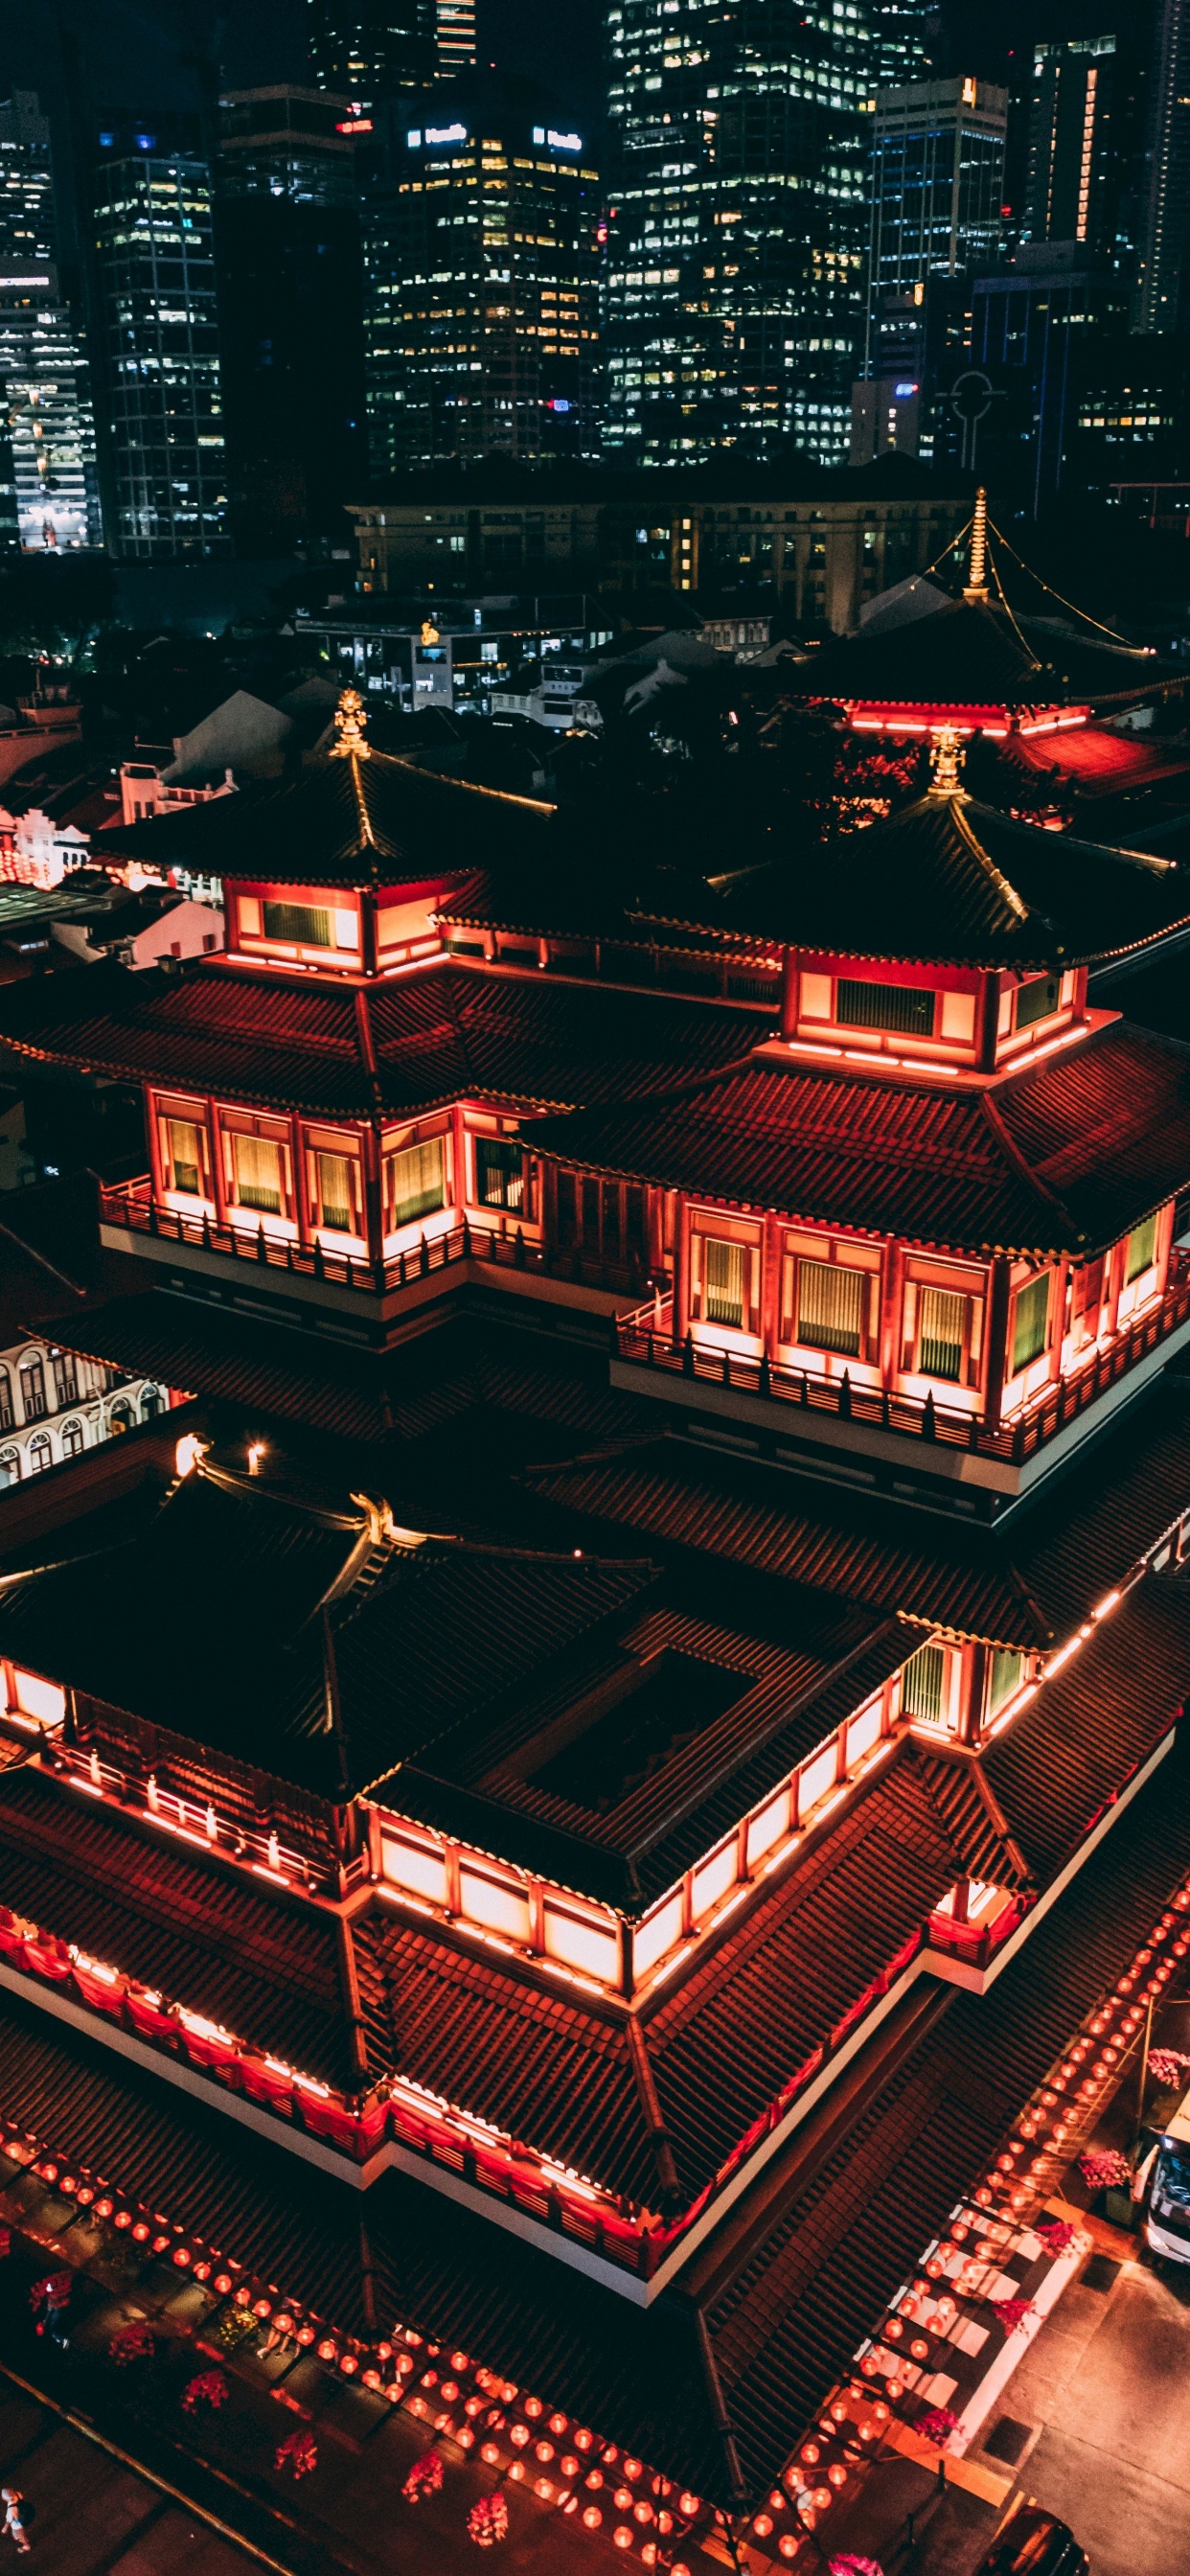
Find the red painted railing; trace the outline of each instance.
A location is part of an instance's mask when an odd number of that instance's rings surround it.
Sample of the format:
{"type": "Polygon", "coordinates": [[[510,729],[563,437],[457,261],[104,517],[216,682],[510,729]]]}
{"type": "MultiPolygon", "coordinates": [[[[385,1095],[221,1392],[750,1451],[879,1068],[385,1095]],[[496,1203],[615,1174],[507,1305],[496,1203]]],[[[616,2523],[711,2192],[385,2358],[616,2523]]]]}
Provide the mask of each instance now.
{"type": "Polygon", "coordinates": [[[1190,1255],[1178,1252],[1173,1257],[1165,1294],[1078,1369],[1045,1388],[1027,1409],[1008,1421],[990,1425],[984,1417],[935,1400],[891,1392],[853,1381],[846,1370],[838,1377],[713,1347],[687,1333],[684,1342],[673,1342],[671,1301],[651,1300],[613,1326],[613,1356],[638,1367],[768,1398],[797,1410],[819,1413],[1018,1465],[1024,1463],[1074,1421],[1148,1353],[1190,1317],[1190,1255]]]}

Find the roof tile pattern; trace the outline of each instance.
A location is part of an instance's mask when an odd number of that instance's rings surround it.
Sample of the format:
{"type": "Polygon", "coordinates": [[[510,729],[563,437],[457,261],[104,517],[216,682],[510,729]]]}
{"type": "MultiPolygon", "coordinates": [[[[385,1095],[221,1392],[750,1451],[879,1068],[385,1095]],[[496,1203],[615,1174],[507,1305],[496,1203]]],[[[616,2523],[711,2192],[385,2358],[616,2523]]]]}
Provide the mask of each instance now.
{"type": "Polygon", "coordinates": [[[1107,1245],[1190,1181],[1190,1051],[1117,1022],[989,1091],[960,1091],[883,1076],[819,1073],[765,1060],[722,1072],[644,1106],[590,1109],[540,1122],[533,1141],[558,1161],[797,1219],[973,1252],[1089,1252],[1107,1245]]]}

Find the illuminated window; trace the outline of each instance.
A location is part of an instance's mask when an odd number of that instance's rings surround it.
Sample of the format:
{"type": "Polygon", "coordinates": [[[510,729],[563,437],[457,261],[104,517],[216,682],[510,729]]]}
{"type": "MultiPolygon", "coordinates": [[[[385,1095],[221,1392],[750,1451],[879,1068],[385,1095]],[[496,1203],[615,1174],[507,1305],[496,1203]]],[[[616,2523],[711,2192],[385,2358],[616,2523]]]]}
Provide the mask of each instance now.
{"type": "Polygon", "coordinates": [[[795,1337],[800,1344],[858,1358],[863,1348],[866,1272],[812,1259],[798,1261],[797,1321],[795,1337]]]}
{"type": "Polygon", "coordinates": [[[933,1034],[936,996],[932,991],[844,979],[838,981],[835,1017],[838,1024],[928,1037],[933,1034]]]}
{"type": "Polygon", "coordinates": [[[385,1230],[392,1232],[442,1207],[444,1203],[444,1164],[442,1138],[436,1138],[384,1157],[385,1230]]]}
{"type": "Polygon", "coordinates": [[[13,1426],[13,1418],[11,1383],[7,1368],[0,1367],[0,1430],[9,1431],[13,1426]]]}
{"type": "Polygon", "coordinates": [[[521,1211],[524,1203],[524,1160],[519,1141],[480,1136],[475,1139],[477,1205],[521,1211]]]}
{"type": "Polygon", "coordinates": [[[904,1713],[928,1725],[941,1726],[945,1723],[946,1674],[946,1653],[943,1647],[927,1643],[911,1657],[902,1671],[901,1707],[904,1713]]]}
{"type": "Polygon", "coordinates": [[[61,1409],[78,1401],[77,1369],[74,1354],[59,1352],[53,1358],[53,1367],[57,1408],[61,1409]]]}
{"type": "Polygon", "coordinates": [[[318,1221],[328,1229],[343,1232],[355,1232],[356,1169],[353,1158],[338,1154],[319,1151],[314,1158],[317,1180],[317,1201],[320,1214],[318,1221]]]}
{"type": "Polygon", "coordinates": [[[332,945],[330,912],[326,909],[266,900],[262,905],[264,934],[267,938],[307,946],[329,949],[332,945]]]}
{"type": "Polygon", "coordinates": [[[743,1284],[744,1246],[707,1237],[704,1242],[705,1285],[704,1312],[707,1321],[740,1329],[744,1320],[744,1291],[743,1284]]]}
{"type": "Polygon", "coordinates": [[[203,1191],[203,1162],[199,1128],[194,1122],[172,1118],[166,1121],[169,1164],[167,1185],[182,1194],[201,1196],[203,1191]]]}
{"type": "Polygon", "coordinates": [[[1017,1292],[1012,1349],[1011,1374],[1015,1375],[1046,1350],[1050,1276],[1044,1273],[1017,1292]]]}
{"type": "Polygon", "coordinates": [[[278,1143],[268,1139],[237,1134],[233,1138],[237,1200],[240,1205],[264,1213],[280,1214],[282,1209],[283,1171],[281,1149],[278,1143]]]}
{"type": "Polygon", "coordinates": [[[81,1453],[85,1445],[83,1427],[78,1421],[71,1421],[63,1426],[61,1436],[62,1451],[65,1457],[75,1456],[81,1453]]]}
{"type": "Polygon", "coordinates": [[[920,1330],[919,1367],[922,1374],[944,1380],[959,1381],[963,1373],[963,1347],[965,1310],[969,1301],[958,1293],[924,1286],[920,1298],[920,1330]]]}
{"type": "Polygon", "coordinates": [[[1003,1704],[1015,1694],[1023,1678],[1025,1662],[1023,1653],[996,1648],[992,1656],[989,1697],[989,1714],[994,1715],[1003,1704]]]}
{"type": "Polygon", "coordinates": [[[1157,1217],[1154,1213],[1128,1235],[1126,1248],[1125,1279],[1129,1284],[1152,1266],[1156,1257],[1157,1217]]]}
{"type": "Polygon", "coordinates": [[[1016,1025],[1018,1029],[1029,1026],[1058,1009],[1060,990],[1060,979],[1056,976],[1043,976],[1020,988],[1016,1000],[1016,1025]]]}
{"type": "Polygon", "coordinates": [[[35,1474],[47,1470],[53,1463],[52,1446],[48,1433],[38,1433],[28,1444],[28,1455],[30,1472],[35,1474]]]}

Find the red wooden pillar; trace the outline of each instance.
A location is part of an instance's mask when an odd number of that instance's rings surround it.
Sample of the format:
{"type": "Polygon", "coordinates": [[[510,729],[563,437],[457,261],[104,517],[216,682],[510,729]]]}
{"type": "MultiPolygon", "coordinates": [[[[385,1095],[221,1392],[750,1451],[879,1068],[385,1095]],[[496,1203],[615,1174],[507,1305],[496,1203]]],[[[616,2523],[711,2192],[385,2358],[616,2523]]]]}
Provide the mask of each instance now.
{"type": "Polygon", "coordinates": [[[364,1227],[369,1260],[378,1264],[383,1258],[383,1223],[381,1199],[380,1136],[379,1119],[361,1128],[361,1144],[364,1208],[364,1227]]]}
{"type": "Polygon", "coordinates": [[[781,1034],[788,1038],[795,1034],[797,1025],[799,985],[798,951],[794,948],[787,948],[783,951],[781,993],[781,1034]]]}
{"type": "Polygon", "coordinates": [[[293,1201],[297,1238],[302,1247],[312,1244],[314,1230],[310,1217],[307,1167],[299,1116],[295,1112],[289,1119],[289,1137],[293,1176],[293,1201]]]}
{"type": "Polygon", "coordinates": [[[225,1158],[225,1142],[218,1101],[212,1099],[207,1102],[212,1150],[212,1179],[216,1208],[217,1222],[220,1229],[226,1229],[228,1222],[228,1205],[225,1158]]]}
{"type": "Polygon", "coordinates": [[[160,1118],[151,1086],[146,1083],[143,1088],[146,1139],[150,1163],[150,1192],[153,1203],[163,1205],[165,1185],[161,1153],[160,1118]]]}
{"type": "Polygon", "coordinates": [[[772,1359],[776,1355],[779,1343],[781,1284],[781,1230],[779,1220],[771,1211],[763,1219],[761,1237],[761,1286],[760,1319],[762,1348],[772,1359]]]}
{"type": "Polygon", "coordinates": [[[990,1662],[989,1650],[984,1644],[971,1644],[966,1648],[963,1660],[962,1695],[958,1716],[958,1739],[962,1744],[975,1745],[981,1740],[990,1662]]]}
{"type": "Polygon", "coordinates": [[[1010,1263],[1005,1256],[997,1256],[992,1263],[986,1323],[984,1373],[984,1414],[988,1429],[995,1430],[999,1427],[1004,1386],[1007,1369],[1007,1336],[1010,1299],[1010,1263]]]}
{"type": "Polygon", "coordinates": [[[686,1236],[687,1204],[683,1193],[676,1193],[673,1216],[673,1291],[672,1338],[675,1348],[681,1345],[687,1328],[688,1290],[688,1248],[686,1236]]]}

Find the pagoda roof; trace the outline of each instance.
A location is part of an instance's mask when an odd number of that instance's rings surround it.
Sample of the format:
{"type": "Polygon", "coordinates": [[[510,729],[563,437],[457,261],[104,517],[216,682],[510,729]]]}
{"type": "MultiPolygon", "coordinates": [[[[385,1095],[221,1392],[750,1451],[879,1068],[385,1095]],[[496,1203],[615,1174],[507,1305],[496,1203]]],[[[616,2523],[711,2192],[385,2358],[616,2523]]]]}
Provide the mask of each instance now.
{"type": "Polygon", "coordinates": [[[537,845],[552,846],[554,807],[436,774],[364,743],[347,757],[336,747],[314,754],[296,773],[130,825],[112,824],[103,833],[97,855],[158,870],[178,869],[229,879],[376,889],[433,878],[523,855],[537,845]]]}
{"type": "Polygon", "coordinates": [[[25,1057],[131,1082],[152,1081],[288,1112],[351,1118],[410,1115],[465,1098],[482,1098],[530,1110],[662,1089],[695,1065],[716,1066],[746,1054],[766,1025],[754,1012],[652,992],[634,996],[438,960],[407,975],[365,983],[303,978],[199,959],[179,975],[152,969],[132,974],[115,963],[8,987],[0,1011],[0,1044],[25,1057]]]}
{"type": "Polygon", "coordinates": [[[823,1587],[835,1598],[918,1626],[1025,1652],[1064,1644],[1176,1524],[1190,1499],[1190,1384],[1170,1372],[1079,1456],[1077,1467],[990,1529],[914,1513],[892,1498],[827,1489],[820,1480],[748,1460],[702,1457],[661,1429],[652,1443],[624,1442],[525,1472],[526,1485],[544,1507],[542,1522],[560,1543],[609,1546],[614,1533],[667,1562],[679,1550],[709,1579],[711,1558],[802,1586],[823,1587]]]}
{"type": "Polygon", "coordinates": [[[174,1486],[152,1524],[134,1540],[65,1563],[0,1578],[0,1638],[4,1652],[43,1674],[237,1761],[245,1759],[334,1803],[396,1767],[469,1711],[474,1716],[529,1680],[657,1578],[646,1560],[605,1562],[404,1534],[395,1542],[379,1534],[374,1511],[354,1499],[335,1507],[204,1463],[174,1486]],[[197,1593],[219,1609],[178,1649],[178,1606],[197,1593]]]}
{"type": "Polygon", "coordinates": [[[1054,620],[1014,615],[988,592],[953,600],[927,615],[869,636],[861,634],[829,644],[809,661],[790,665],[782,684],[791,695],[892,708],[1019,709],[1077,703],[1107,704],[1135,699],[1173,675],[1148,648],[1135,647],[1082,626],[1078,630],[1054,620]]]}
{"type": "Polygon", "coordinates": [[[540,1120],[533,1129],[534,1150],[588,1171],[684,1190],[721,1204],[971,1253],[1090,1254],[1111,1244],[1190,1182],[1190,1050],[1114,1019],[993,1085],[975,1088],[859,1065],[837,1073],[765,1053],[661,1097],[540,1120]]]}
{"type": "MultiPolygon", "coordinates": [[[[841,2126],[826,2105],[812,2134],[798,2134],[780,2166],[768,2166],[764,2209],[746,2202],[663,2297],[644,2310],[468,2207],[443,2201],[420,2177],[392,2172],[368,2194],[367,2217],[378,2309],[448,2346],[456,2345],[727,2509],[734,2501],[720,2430],[725,2413],[752,2497],[758,2500],[785,2466],[794,2445],[964,2191],[971,2190],[1016,2112],[1160,1911],[1190,1862],[1186,1753],[1176,1747],[984,1996],[940,1989],[933,2023],[892,2034],[841,2126]]],[[[369,2336],[359,2264],[359,2192],[14,1997],[1,1995],[5,2112],[52,2153],[146,2203],[343,2330],[369,2336]]]]}
{"type": "Polygon", "coordinates": [[[1127,953],[1190,923],[1190,875],[1148,854],[1109,848],[1009,818],[961,792],[934,788],[897,814],[794,861],[779,859],[719,881],[714,902],[696,918],[704,928],[860,958],[1014,969],[1066,967],[1127,953]]]}

